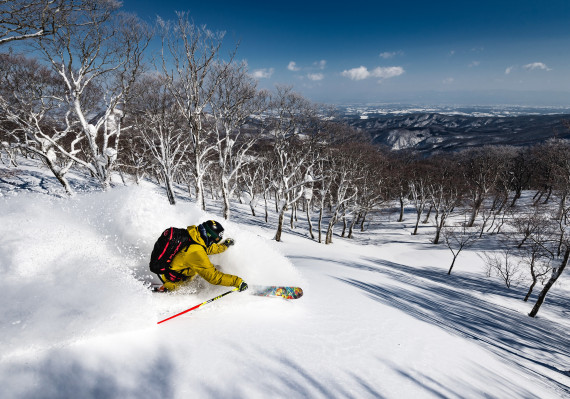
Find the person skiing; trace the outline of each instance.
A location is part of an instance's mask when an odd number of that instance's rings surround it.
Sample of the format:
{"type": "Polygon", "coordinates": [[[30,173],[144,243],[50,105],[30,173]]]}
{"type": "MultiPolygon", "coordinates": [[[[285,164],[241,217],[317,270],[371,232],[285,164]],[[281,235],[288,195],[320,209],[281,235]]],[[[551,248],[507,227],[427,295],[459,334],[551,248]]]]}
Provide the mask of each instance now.
{"type": "Polygon", "coordinates": [[[185,242],[183,247],[175,254],[164,273],[158,275],[163,283],[163,285],[157,289],[162,292],[169,291],[174,291],[196,278],[198,275],[211,284],[215,285],[232,286],[236,287],[241,291],[247,290],[248,286],[240,277],[220,272],[211,262],[207,256],[222,253],[235,243],[233,239],[227,238],[222,242],[224,227],[218,222],[213,220],[209,220],[201,224],[189,226],[186,229],[189,235],[189,240],[185,242]]]}

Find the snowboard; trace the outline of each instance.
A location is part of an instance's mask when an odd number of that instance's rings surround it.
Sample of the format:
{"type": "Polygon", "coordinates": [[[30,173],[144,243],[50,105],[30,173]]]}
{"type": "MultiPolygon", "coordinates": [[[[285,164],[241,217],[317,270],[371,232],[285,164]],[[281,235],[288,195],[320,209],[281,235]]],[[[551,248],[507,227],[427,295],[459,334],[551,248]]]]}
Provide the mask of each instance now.
{"type": "Polygon", "coordinates": [[[303,290],[299,287],[285,286],[258,286],[254,285],[249,287],[250,293],[254,295],[260,296],[273,297],[280,297],[286,299],[296,299],[300,298],[303,294],[303,290]]]}

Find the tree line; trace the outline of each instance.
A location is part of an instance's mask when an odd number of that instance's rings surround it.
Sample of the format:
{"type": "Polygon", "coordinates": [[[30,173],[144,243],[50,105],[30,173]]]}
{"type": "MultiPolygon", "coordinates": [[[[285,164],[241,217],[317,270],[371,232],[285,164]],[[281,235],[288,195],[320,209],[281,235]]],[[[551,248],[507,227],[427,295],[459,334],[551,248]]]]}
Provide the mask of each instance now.
{"type": "Polygon", "coordinates": [[[312,103],[288,87],[278,86],[272,91],[260,90],[243,62],[237,59],[237,46],[224,46],[224,34],[194,23],[187,13],[178,13],[172,21],[159,20],[151,26],[134,15],[121,12],[119,3],[112,0],[0,0],[0,161],[17,165],[17,154],[38,158],[48,167],[70,197],[74,192],[66,176],[71,170],[91,176],[105,190],[112,188],[112,175],[131,176],[136,181],[149,178],[164,188],[169,203],[176,204],[178,195],[187,195],[205,210],[211,198],[222,203],[224,218],[229,219],[235,201],[247,202],[254,217],[261,207],[268,223],[270,211],[277,215],[275,240],[281,240],[285,222],[293,228],[300,217],[306,219],[309,237],[330,245],[335,226],[342,225],[341,236],[351,238],[356,228],[363,231],[370,216],[384,209],[395,209],[400,223],[412,213],[415,236],[423,225],[431,223],[434,245],[443,240],[454,253],[450,274],[460,250],[477,239],[493,234],[505,241],[503,255],[486,254],[485,264],[510,286],[523,263],[533,279],[526,300],[539,280],[546,284],[531,315],[535,315],[547,292],[565,268],[570,252],[567,197],[570,190],[570,145],[565,141],[555,139],[529,147],[488,146],[426,157],[407,150],[395,152],[373,145],[366,134],[336,121],[333,109],[312,103]]]}

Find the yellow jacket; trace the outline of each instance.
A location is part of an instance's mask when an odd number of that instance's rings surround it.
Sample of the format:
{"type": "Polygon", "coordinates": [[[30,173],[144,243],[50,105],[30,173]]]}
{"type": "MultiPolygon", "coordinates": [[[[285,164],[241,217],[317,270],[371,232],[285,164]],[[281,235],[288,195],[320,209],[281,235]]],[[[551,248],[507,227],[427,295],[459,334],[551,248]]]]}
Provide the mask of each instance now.
{"type": "MultiPolygon", "coordinates": [[[[232,275],[223,273],[216,269],[209,259],[207,255],[217,254],[225,251],[228,247],[223,244],[212,243],[209,247],[207,247],[196,226],[188,226],[187,229],[193,242],[186,251],[183,249],[175,255],[170,266],[170,269],[182,274],[191,280],[198,274],[204,279],[211,284],[216,285],[230,286],[239,287],[243,280],[239,277],[232,275]]],[[[185,281],[174,283],[161,276],[163,281],[165,281],[164,286],[167,290],[172,291],[180,287],[185,281]]]]}

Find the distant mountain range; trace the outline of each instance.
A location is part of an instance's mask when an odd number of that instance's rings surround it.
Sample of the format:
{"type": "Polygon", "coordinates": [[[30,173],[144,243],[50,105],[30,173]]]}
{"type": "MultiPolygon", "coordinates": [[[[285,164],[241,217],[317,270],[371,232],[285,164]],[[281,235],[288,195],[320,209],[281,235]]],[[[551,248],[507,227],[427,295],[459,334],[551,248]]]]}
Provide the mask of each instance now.
{"type": "Polygon", "coordinates": [[[527,113],[522,110],[482,110],[472,109],[468,112],[456,110],[434,110],[424,111],[420,109],[406,111],[406,109],[386,111],[379,111],[350,108],[346,108],[341,113],[341,119],[355,128],[369,134],[375,143],[387,146],[394,150],[411,149],[426,153],[453,151],[490,144],[495,145],[508,145],[521,146],[532,145],[554,137],[570,139],[570,129],[564,125],[563,120],[570,120],[570,112],[555,114],[547,111],[527,113]]]}

